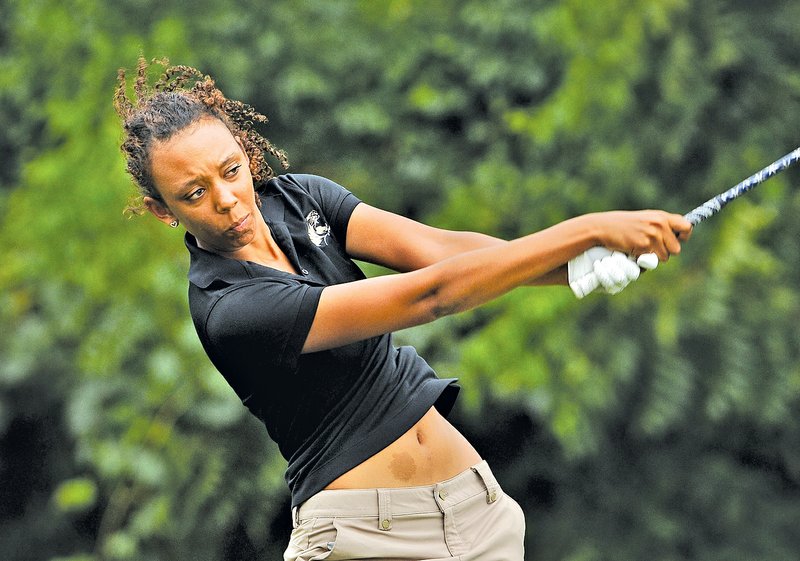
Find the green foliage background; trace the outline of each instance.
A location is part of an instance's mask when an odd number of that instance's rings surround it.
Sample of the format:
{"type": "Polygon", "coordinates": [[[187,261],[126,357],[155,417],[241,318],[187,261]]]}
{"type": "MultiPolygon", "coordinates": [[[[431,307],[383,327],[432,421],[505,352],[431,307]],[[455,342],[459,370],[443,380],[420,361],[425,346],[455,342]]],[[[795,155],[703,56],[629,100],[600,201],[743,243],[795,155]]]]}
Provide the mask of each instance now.
{"type": "MultiPolygon", "coordinates": [[[[791,1],[683,0],[498,0],[494,2],[445,0],[160,0],[0,0],[0,22],[0,365],[0,558],[24,561],[279,559],[289,531],[283,460],[202,353],[186,311],[186,258],[180,235],[147,218],[127,220],[121,212],[133,190],[123,172],[119,126],[110,105],[117,67],[132,67],[139,53],[196,66],[214,76],[228,96],[247,101],[272,118],[264,133],[289,153],[293,170],[328,175],[371,203],[437,225],[515,237],[580,213],[615,208],[686,210],[799,145],[800,4],[791,1]]],[[[460,376],[465,390],[455,419],[527,512],[527,557],[543,561],[654,560],[791,560],[800,552],[800,332],[796,326],[800,308],[800,174],[789,170],[699,228],[684,252],[616,297],[593,296],[579,302],[564,288],[518,290],[483,309],[399,334],[447,376],[460,376]]]]}

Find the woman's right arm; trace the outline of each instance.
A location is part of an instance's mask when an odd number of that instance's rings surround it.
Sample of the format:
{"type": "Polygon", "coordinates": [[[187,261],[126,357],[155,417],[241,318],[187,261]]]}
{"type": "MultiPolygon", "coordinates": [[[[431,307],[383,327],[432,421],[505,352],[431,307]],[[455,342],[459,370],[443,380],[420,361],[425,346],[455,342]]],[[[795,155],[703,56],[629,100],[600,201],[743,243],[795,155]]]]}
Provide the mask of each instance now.
{"type": "MultiPolygon", "coordinates": [[[[688,239],[692,226],[680,216],[659,211],[619,211],[580,216],[527,236],[508,242],[457,254],[417,270],[326,287],[322,292],[316,313],[302,352],[312,352],[335,347],[396,330],[427,323],[441,317],[475,308],[564,265],[569,260],[593,246],[600,245],[636,255],[653,252],[663,261],[680,251],[679,239],[688,239]]],[[[374,249],[373,260],[381,262],[380,249],[374,249]]],[[[369,239],[369,232],[360,232],[359,237],[369,239]]]]}

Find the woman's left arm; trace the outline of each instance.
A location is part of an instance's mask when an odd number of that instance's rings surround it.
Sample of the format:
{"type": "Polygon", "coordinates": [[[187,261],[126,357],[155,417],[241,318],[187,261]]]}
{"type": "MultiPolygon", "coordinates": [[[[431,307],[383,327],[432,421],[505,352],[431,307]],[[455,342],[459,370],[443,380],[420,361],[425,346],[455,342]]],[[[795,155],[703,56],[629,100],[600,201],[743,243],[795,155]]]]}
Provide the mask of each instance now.
{"type": "MultiPolygon", "coordinates": [[[[361,203],[354,210],[348,223],[346,248],[349,255],[353,258],[380,265],[399,272],[406,272],[420,269],[458,254],[473,250],[505,244],[506,241],[479,233],[463,231],[454,231],[431,227],[396,214],[361,203]]],[[[567,284],[566,264],[538,277],[531,285],[567,284]]]]}

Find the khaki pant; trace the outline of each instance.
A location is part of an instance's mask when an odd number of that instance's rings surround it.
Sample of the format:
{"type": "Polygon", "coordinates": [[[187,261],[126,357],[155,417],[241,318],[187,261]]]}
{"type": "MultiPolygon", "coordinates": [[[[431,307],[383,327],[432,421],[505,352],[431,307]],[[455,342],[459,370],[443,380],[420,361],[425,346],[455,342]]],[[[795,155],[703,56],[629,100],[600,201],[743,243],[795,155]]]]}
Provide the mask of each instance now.
{"type": "Polygon", "coordinates": [[[324,490],[315,495],[293,512],[293,530],[288,548],[284,554],[285,561],[308,561],[317,560],[338,561],[355,559],[411,561],[440,561],[456,559],[462,561],[523,561],[524,514],[517,503],[502,491],[485,461],[484,461],[448,480],[429,486],[390,489],[324,490]]]}

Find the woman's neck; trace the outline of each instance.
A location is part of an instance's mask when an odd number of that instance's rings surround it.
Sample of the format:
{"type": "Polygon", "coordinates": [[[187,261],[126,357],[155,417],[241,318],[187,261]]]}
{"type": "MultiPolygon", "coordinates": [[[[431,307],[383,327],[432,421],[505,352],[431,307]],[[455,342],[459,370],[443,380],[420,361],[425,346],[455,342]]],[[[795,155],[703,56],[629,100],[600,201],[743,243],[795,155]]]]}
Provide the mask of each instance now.
{"type": "Polygon", "coordinates": [[[253,262],[287,272],[296,273],[295,268],[275,240],[269,228],[263,218],[259,215],[255,223],[255,234],[253,240],[248,244],[239,250],[222,255],[226,257],[253,262]]]}

